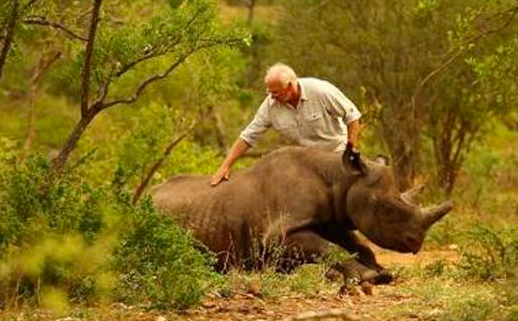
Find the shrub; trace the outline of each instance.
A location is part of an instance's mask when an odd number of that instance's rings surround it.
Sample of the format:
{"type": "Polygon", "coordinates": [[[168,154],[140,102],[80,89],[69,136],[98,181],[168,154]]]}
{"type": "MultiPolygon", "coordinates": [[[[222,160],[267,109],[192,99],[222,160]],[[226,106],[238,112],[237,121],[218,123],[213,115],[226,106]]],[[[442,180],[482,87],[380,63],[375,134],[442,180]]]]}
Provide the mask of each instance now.
{"type": "Polygon", "coordinates": [[[118,297],[129,302],[148,302],[154,307],[164,308],[171,306],[178,309],[184,309],[197,302],[209,288],[221,280],[219,275],[214,272],[209,266],[212,260],[195,249],[192,238],[169,219],[158,214],[148,198],[127,215],[125,220],[128,227],[121,234],[121,240],[113,258],[113,266],[117,270],[121,280],[120,287],[117,291],[118,297]]]}
{"type": "Polygon", "coordinates": [[[465,233],[463,244],[464,251],[461,256],[459,267],[462,274],[483,279],[511,278],[516,276],[516,267],[518,264],[518,228],[514,226],[496,229],[484,224],[475,225],[465,233]]]}
{"type": "Polygon", "coordinates": [[[197,302],[213,282],[218,281],[210,265],[210,258],[194,249],[192,238],[170,220],[158,214],[148,199],[135,206],[130,203],[130,195],[121,185],[105,184],[94,187],[81,177],[70,172],[58,181],[49,182],[49,164],[43,156],[28,157],[26,164],[14,166],[11,170],[0,173],[0,304],[4,306],[17,305],[19,301],[40,304],[61,313],[66,312],[67,300],[82,301],[103,298],[120,298],[133,303],[142,302],[152,306],[184,308],[197,302]]]}

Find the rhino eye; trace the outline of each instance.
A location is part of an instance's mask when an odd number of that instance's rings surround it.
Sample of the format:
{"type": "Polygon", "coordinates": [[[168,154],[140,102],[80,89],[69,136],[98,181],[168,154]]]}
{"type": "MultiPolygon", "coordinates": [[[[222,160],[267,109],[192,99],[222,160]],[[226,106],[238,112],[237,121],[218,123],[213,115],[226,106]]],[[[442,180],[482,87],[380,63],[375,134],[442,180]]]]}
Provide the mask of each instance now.
{"type": "Polygon", "coordinates": [[[397,206],[397,204],[394,204],[388,201],[379,200],[375,205],[375,211],[377,216],[384,221],[388,222],[399,223],[405,223],[409,221],[410,216],[408,212],[406,211],[404,207],[397,206]]]}

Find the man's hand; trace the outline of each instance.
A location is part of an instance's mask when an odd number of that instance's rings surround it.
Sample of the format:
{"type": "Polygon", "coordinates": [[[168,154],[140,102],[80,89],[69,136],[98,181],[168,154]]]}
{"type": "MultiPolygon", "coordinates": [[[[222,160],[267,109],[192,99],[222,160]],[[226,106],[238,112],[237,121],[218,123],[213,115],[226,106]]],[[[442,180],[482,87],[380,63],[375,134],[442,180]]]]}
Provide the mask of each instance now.
{"type": "Polygon", "coordinates": [[[346,150],[352,152],[356,152],[354,146],[354,144],[350,141],[348,141],[346,146],[346,150]]]}
{"type": "Polygon", "coordinates": [[[363,165],[361,160],[359,151],[355,149],[353,144],[352,142],[348,142],[346,146],[345,156],[346,154],[349,159],[347,160],[357,169],[362,173],[365,173],[364,169],[364,165],[363,165]]]}
{"type": "Polygon", "coordinates": [[[212,176],[210,184],[213,186],[215,186],[219,184],[222,180],[228,180],[230,176],[230,167],[228,166],[221,166],[218,171],[212,176]]]}

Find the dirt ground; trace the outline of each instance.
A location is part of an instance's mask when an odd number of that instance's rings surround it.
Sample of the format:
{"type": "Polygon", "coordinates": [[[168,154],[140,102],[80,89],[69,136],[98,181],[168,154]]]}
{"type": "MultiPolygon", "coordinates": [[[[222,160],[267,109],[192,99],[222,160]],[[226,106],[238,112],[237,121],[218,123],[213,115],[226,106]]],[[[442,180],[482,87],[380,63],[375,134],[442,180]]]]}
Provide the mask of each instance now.
{"type": "MultiPolygon", "coordinates": [[[[408,313],[403,317],[388,317],[382,313],[404,303],[412,304],[412,302],[418,303],[420,298],[401,292],[399,285],[406,280],[396,280],[395,284],[374,287],[363,292],[359,287],[342,296],[335,288],[328,293],[304,294],[296,294],[274,299],[261,297],[250,293],[236,293],[232,298],[222,298],[211,296],[205,298],[200,306],[188,310],[181,314],[171,314],[152,312],[138,312],[129,307],[122,306],[116,309],[118,315],[112,315],[110,320],[149,321],[168,321],[172,320],[185,321],[197,321],[214,320],[231,321],[246,320],[265,321],[326,320],[330,321],[339,320],[433,320],[433,309],[425,315],[418,311],[408,313]],[[371,294],[364,294],[369,292],[373,290],[371,294]]],[[[380,263],[386,266],[424,266],[439,259],[453,261],[459,257],[456,249],[444,250],[422,251],[416,255],[408,254],[401,254],[376,248],[374,248],[380,263]]]]}

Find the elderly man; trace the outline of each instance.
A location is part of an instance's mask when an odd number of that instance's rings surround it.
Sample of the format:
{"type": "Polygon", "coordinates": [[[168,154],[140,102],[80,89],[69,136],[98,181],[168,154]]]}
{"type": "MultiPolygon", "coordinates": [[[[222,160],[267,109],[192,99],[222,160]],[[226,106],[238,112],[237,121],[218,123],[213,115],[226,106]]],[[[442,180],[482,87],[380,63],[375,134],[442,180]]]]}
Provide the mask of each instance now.
{"type": "Polygon", "coordinates": [[[292,67],[278,63],[268,69],[265,78],[266,86],[269,94],[259,108],[253,120],[244,130],[234,144],[217,172],[211,179],[211,185],[215,186],[225,179],[229,179],[232,164],[250,148],[256,145],[260,137],[268,128],[272,127],[291,140],[302,146],[312,146],[328,150],[341,151],[345,150],[346,146],[353,147],[356,143],[359,130],[359,119],[361,115],[355,105],[337,88],[329,82],[313,78],[298,78],[292,67]]]}

